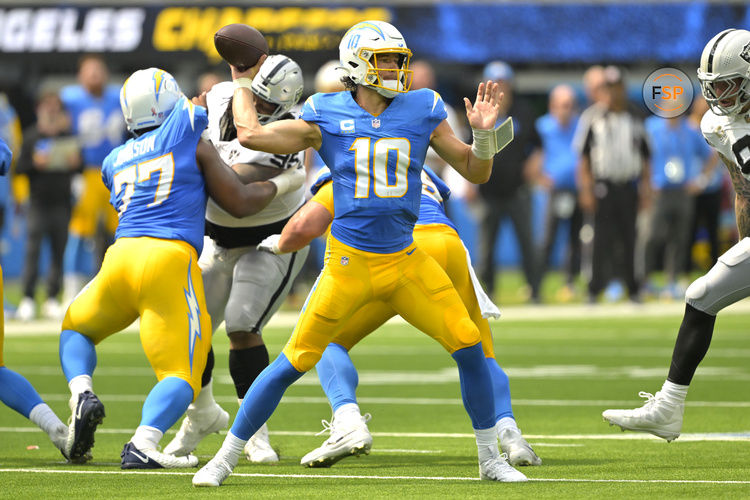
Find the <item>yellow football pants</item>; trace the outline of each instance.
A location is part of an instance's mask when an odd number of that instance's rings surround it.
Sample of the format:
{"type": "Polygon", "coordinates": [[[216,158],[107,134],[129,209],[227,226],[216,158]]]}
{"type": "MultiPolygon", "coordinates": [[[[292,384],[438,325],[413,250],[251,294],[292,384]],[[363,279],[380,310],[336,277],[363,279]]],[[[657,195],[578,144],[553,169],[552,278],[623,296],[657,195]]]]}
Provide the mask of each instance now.
{"type": "MultiPolygon", "coordinates": [[[[472,320],[479,329],[483,350],[486,357],[495,357],[492,335],[488,320],[483,318],[470,277],[465,249],[457,233],[450,227],[443,224],[416,225],[413,234],[415,244],[433,258],[446,273],[458,293],[472,320]]],[[[374,331],[397,313],[383,301],[368,303],[353,314],[333,341],[349,350],[361,340],[374,331]]]]}
{"type": "Polygon", "coordinates": [[[206,306],[201,272],[197,264],[198,256],[194,248],[186,242],[145,237],[133,238],[119,238],[107,251],[100,271],[71,304],[64,319],[62,328],[80,332],[97,344],[110,335],[122,330],[140,316],[140,338],[145,353],[159,380],[169,376],[181,378],[190,384],[195,398],[200,391],[202,375],[211,345],[211,322],[206,306]]]}
{"type": "Polygon", "coordinates": [[[118,224],[117,213],[109,202],[110,192],[103,183],[100,170],[96,168],[87,168],[82,172],[83,189],[79,199],[73,208],[69,225],[69,231],[73,234],[83,238],[89,238],[94,236],[99,220],[103,219],[105,227],[110,234],[114,234],[118,224]]]}
{"type": "Polygon", "coordinates": [[[445,272],[430,256],[414,244],[399,252],[388,254],[375,254],[353,248],[329,236],[325,265],[302,311],[292,335],[283,352],[297,371],[307,371],[315,366],[328,344],[336,338],[354,314],[364,306],[374,302],[382,302],[414,326],[436,340],[450,353],[459,349],[476,345],[480,340],[479,330],[470,317],[462,301],[445,272]]]}

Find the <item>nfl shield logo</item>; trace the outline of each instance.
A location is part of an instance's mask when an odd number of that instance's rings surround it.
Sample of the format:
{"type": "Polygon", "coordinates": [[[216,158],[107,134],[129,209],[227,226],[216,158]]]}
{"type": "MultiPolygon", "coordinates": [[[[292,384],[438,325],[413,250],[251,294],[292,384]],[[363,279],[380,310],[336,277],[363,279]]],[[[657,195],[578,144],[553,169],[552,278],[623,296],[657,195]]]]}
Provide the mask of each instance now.
{"type": "Polygon", "coordinates": [[[342,256],[341,259],[341,265],[345,266],[348,265],[349,261],[349,257],[345,256],[342,256]]]}
{"type": "Polygon", "coordinates": [[[381,123],[379,119],[373,119],[372,122],[372,126],[375,128],[379,128],[381,123]]]}

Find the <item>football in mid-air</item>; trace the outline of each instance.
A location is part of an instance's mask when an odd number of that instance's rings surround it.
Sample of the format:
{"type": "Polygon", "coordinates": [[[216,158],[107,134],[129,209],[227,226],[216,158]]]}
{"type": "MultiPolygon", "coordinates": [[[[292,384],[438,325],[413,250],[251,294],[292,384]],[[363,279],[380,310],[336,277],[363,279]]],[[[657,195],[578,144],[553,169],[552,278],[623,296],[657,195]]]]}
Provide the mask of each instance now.
{"type": "Polygon", "coordinates": [[[264,37],[257,29],[245,24],[236,23],[224,26],[217,31],[214,36],[214,43],[218,53],[223,59],[240,70],[243,71],[255,65],[263,54],[267,55],[269,50],[267,41],[264,37]]]}

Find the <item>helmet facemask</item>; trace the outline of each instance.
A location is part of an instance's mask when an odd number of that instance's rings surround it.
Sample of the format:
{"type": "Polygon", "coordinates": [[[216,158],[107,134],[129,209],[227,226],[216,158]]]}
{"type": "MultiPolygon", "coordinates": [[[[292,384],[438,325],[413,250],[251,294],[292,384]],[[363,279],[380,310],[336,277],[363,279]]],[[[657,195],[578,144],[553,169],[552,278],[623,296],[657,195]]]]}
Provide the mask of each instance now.
{"type": "Polygon", "coordinates": [[[702,93],[708,105],[715,114],[725,116],[733,116],[741,113],[744,108],[750,103],[750,80],[739,74],[726,75],[718,76],[699,72],[698,78],[700,82],[702,93]]]}
{"type": "Polygon", "coordinates": [[[409,68],[410,59],[412,54],[410,50],[405,48],[401,49],[390,48],[384,49],[370,49],[365,47],[360,49],[358,56],[366,65],[367,69],[362,84],[373,88],[379,93],[385,97],[392,98],[399,93],[405,93],[409,91],[412,80],[411,76],[412,72],[409,68]],[[382,58],[387,54],[394,54],[398,57],[397,68],[382,68],[378,63],[378,58],[382,58]]]}

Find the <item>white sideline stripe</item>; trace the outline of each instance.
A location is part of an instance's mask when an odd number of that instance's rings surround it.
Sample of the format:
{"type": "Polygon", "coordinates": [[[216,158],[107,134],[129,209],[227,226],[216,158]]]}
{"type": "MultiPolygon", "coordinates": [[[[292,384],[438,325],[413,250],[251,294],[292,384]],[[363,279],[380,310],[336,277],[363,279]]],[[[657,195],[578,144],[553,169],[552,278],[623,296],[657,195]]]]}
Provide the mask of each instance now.
{"type": "MultiPolygon", "coordinates": [[[[565,319],[631,317],[682,317],[685,306],[683,301],[670,303],[651,302],[643,304],[632,304],[626,303],[608,304],[528,305],[508,306],[502,308],[503,320],[490,320],[490,322],[524,321],[543,322],[565,319]]],[[[5,333],[7,337],[22,336],[58,336],[60,332],[60,321],[41,321],[21,322],[10,320],[5,322],[5,333]]],[[[275,314],[270,320],[266,327],[291,328],[295,326],[299,312],[282,311],[275,314]]],[[[734,304],[720,311],[722,316],[750,313],[750,301],[745,300],[734,304]]],[[[123,331],[134,333],[138,331],[138,320],[123,331]]],[[[389,324],[407,324],[401,317],[395,317],[388,321],[389,324]]]]}
{"type": "MultiPolygon", "coordinates": [[[[474,477],[410,476],[345,475],[285,474],[253,473],[234,473],[231,477],[249,477],[307,479],[363,479],[386,480],[415,480],[438,481],[477,481],[481,479],[474,477]]],[[[533,482],[569,482],[592,483],[666,483],[689,484],[750,484],[748,480],[689,480],[655,479],[590,479],[568,478],[528,478],[533,482]]],[[[94,475],[168,475],[191,476],[196,472],[136,471],[111,471],[87,470],[19,469],[1,468],[0,473],[11,473],[15,472],[34,473],[94,475]]]]}
{"type": "MultiPolygon", "coordinates": [[[[523,436],[529,440],[647,440],[664,441],[649,434],[631,432],[613,433],[604,434],[575,434],[543,435],[527,434],[523,436]]],[[[681,434],[677,442],[716,441],[725,441],[729,442],[742,441],[750,441],[750,431],[739,431],[741,432],[711,433],[691,433],[681,434]]],[[[373,437],[416,438],[475,438],[474,433],[441,433],[419,432],[372,432],[373,437]]],[[[269,435],[276,436],[300,436],[304,437],[321,435],[319,431],[285,431],[271,430],[269,435]]],[[[42,432],[38,427],[0,427],[0,433],[27,433],[42,432]]],[[[100,434],[132,434],[135,429],[98,428],[96,432],[100,434]]],[[[177,430],[168,430],[166,434],[174,434],[177,430]]],[[[408,450],[413,453],[419,450],[408,450]]],[[[380,448],[378,451],[387,451],[380,448]]]]}
{"type": "MultiPolygon", "coordinates": [[[[643,402],[637,399],[627,400],[568,400],[546,399],[513,399],[511,403],[515,406],[558,406],[562,407],[573,406],[577,407],[581,406],[611,408],[621,406],[625,408],[635,407],[643,402]]],[[[463,404],[461,399],[455,398],[409,398],[387,397],[358,397],[358,402],[362,404],[407,405],[442,405],[451,406],[463,404]]],[[[685,406],[692,407],[723,408],[750,408],[750,401],[687,401],[685,406]]],[[[111,402],[144,402],[147,395],[124,394],[97,394],[104,403],[111,402]]],[[[281,401],[290,404],[328,404],[326,397],[284,396],[281,401]]],[[[46,401],[69,401],[70,394],[41,394],[42,398],[46,401]]],[[[236,404],[237,399],[233,396],[215,396],[215,400],[220,403],[231,404],[236,404]]]]}

